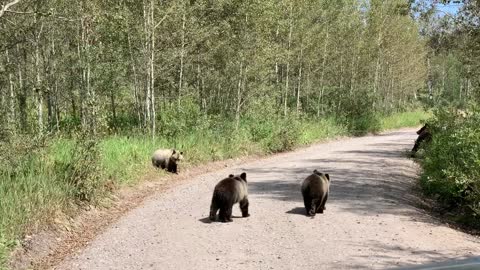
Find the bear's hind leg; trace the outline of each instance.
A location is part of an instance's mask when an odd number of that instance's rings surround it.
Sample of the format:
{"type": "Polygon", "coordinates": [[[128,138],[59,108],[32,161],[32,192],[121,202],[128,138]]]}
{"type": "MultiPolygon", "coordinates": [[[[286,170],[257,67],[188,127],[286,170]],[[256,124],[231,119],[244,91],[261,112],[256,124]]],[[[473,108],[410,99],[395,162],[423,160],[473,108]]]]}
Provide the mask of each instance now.
{"type": "Polygon", "coordinates": [[[310,216],[315,216],[317,208],[318,207],[320,203],[320,199],[319,199],[315,198],[317,199],[312,199],[309,213],[310,216]]]}
{"type": "Polygon", "coordinates": [[[227,222],[231,222],[233,221],[232,218],[232,209],[233,205],[232,205],[228,207],[226,211],[226,218],[227,222]]]}
{"type": "Polygon", "coordinates": [[[211,203],[209,219],[212,221],[215,221],[216,219],[216,215],[219,208],[217,204],[214,199],[212,199],[212,203],[211,203]]]}
{"type": "Polygon", "coordinates": [[[232,213],[232,206],[222,206],[220,207],[219,218],[221,222],[230,222],[233,220],[231,219],[232,213]]]}
{"type": "Polygon", "coordinates": [[[240,201],[240,208],[242,213],[242,217],[248,217],[250,216],[248,212],[248,210],[249,202],[247,198],[243,199],[245,200],[240,201]]]}
{"type": "Polygon", "coordinates": [[[311,200],[308,196],[304,196],[304,203],[307,216],[308,215],[310,214],[310,210],[312,203],[311,205],[311,200]]]}
{"type": "Polygon", "coordinates": [[[326,202],[328,197],[328,193],[325,195],[324,195],[319,204],[317,207],[317,209],[316,213],[323,213],[324,210],[326,210],[325,205],[326,202]]]}

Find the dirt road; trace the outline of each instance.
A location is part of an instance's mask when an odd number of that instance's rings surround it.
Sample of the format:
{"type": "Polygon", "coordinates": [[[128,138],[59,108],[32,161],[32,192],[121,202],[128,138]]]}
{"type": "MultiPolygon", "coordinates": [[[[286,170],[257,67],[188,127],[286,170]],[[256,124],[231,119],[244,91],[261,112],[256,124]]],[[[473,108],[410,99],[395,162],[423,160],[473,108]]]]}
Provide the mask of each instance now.
{"type": "MultiPolygon", "coordinates": [[[[381,269],[463,257],[480,255],[480,239],[447,227],[416,207],[417,196],[411,193],[419,168],[410,160],[405,157],[405,151],[411,148],[416,135],[414,129],[405,129],[383,135],[349,139],[320,144],[298,151],[199,176],[172,190],[153,196],[136,209],[130,212],[93,241],[87,248],[63,262],[57,269],[256,269],[381,269]],[[213,188],[218,181],[231,173],[247,172],[249,184],[250,218],[234,218],[233,223],[208,223],[209,207],[213,188]],[[310,218],[304,215],[303,203],[300,191],[300,181],[314,169],[329,173],[332,181],[331,191],[325,214],[310,218]]],[[[238,206],[234,207],[234,216],[241,216],[238,206]]]]}

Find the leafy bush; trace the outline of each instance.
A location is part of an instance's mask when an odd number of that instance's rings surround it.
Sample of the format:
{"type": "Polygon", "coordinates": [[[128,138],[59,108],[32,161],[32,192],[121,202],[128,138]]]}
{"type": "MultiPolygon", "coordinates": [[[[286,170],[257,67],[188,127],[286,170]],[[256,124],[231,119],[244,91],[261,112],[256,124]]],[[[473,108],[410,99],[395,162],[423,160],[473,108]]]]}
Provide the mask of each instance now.
{"type": "Polygon", "coordinates": [[[72,186],[73,197],[81,201],[92,201],[95,199],[95,195],[101,190],[101,184],[103,180],[100,160],[101,160],[97,141],[84,137],[80,137],[76,142],[74,147],[72,148],[70,160],[66,163],[61,164],[57,164],[58,175],[63,175],[63,179],[60,179],[72,186]]]}
{"type": "Polygon", "coordinates": [[[431,122],[433,138],[430,144],[426,147],[425,158],[423,165],[424,170],[422,178],[422,185],[427,193],[437,195],[441,201],[452,207],[461,207],[465,206],[473,212],[470,213],[474,216],[480,216],[480,112],[478,107],[470,110],[468,114],[464,116],[451,109],[437,109],[434,114],[434,118],[431,122]]]}
{"type": "Polygon", "coordinates": [[[351,134],[356,136],[363,135],[369,132],[378,132],[381,128],[381,123],[379,115],[374,110],[375,106],[374,105],[378,97],[372,93],[374,92],[363,90],[359,90],[355,96],[351,95],[346,96],[340,112],[338,113],[340,122],[344,123],[351,134]]]}
{"type": "Polygon", "coordinates": [[[264,145],[267,152],[279,152],[292,150],[295,146],[299,144],[302,132],[300,121],[294,116],[290,116],[282,119],[278,119],[272,133],[264,140],[264,145]]]}
{"type": "Polygon", "coordinates": [[[198,103],[191,99],[185,98],[179,106],[175,103],[171,103],[164,107],[157,114],[159,133],[167,137],[179,137],[191,132],[193,128],[198,129],[203,129],[209,126],[209,119],[207,115],[203,114],[198,103]]]}

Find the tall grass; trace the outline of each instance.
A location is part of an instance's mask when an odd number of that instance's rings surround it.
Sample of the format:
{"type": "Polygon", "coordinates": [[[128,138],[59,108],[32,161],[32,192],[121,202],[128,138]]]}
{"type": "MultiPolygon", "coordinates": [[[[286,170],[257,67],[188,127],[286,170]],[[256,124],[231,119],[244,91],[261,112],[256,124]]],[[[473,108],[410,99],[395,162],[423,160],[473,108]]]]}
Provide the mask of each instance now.
{"type": "Polygon", "coordinates": [[[387,130],[400,128],[405,127],[414,127],[419,125],[424,122],[432,116],[431,112],[426,112],[422,110],[417,110],[415,111],[398,113],[387,116],[382,119],[381,124],[383,130],[387,130]]]}
{"type": "MultiPolygon", "coordinates": [[[[322,140],[350,134],[348,127],[331,118],[308,120],[295,117],[271,117],[260,113],[255,117],[247,115],[240,123],[239,129],[235,129],[234,124],[226,119],[205,119],[201,122],[179,124],[180,128],[173,133],[168,133],[171,129],[162,131],[155,139],[144,135],[118,135],[105,137],[94,142],[86,138],[55,138],[40,146],[19,147],[14,142],[3,146],[14,150],[11,154],[4,154],[13,159],[0,169],[0,268],[4,263],[9,250],[17,244],[17,240],[29,232],[49,223],[60,213],[74,213],[75,206],[84,202],[94,204],[103,198],[108,192],[104,185],[109,182],[116,186],[133,185],[151,168],[150,154],[157,148],[178,148],[185,152],[185,164],[181,166],[188,166],[252,154],[269,153],[290,150],[296,146],[309,144],[322,140]],[[188,130],[187,125],[196,125],[188,130]]],[[[426,116],[420,112],[397,114],[382,120],[385,129],[415,125],[426,116]]],[[[260,112],[266,107],[259,107],[260,112]]]]}

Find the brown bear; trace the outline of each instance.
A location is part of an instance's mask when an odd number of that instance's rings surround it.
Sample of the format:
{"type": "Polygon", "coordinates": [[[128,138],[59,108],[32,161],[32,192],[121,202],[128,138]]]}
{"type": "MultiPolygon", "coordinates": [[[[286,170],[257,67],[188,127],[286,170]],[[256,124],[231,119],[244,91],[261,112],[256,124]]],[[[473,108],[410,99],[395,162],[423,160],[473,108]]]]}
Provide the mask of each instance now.
{"type": "Polygon", "coordinates": [[[248,197],[247,181],[245,171],[238,176],[230,175],[226,178],[222,180],[215,186],[210,209],[210,214],[209,216],[210,220],[215,221],[217,212],[220,208],[219,217],[220,222],[232,222],[232,208],[234,204],[239,203],[242,214],[242,217],[249,217],[248,208],[249,204],[248,197]]]}
{"type": "Polygon", "coordinates": [[[182,160],[183,160],[183,152],[179,152],[178,150],[172,149],[157,149],[153,154],[151,160],[152,158],[152,164],[153,166],[158,168],[165,169],[169,172],[176,173],[177,175],[178,171],[178,162],[182,160]]]}
{"type": "Polygon", "coordinates": [[[307,215],[311,216],[315,216],[316,213],[322,213],[326,209],[325,204],[328,198],[329,193],[330,181],[329,174],[324,174],[314,169],[313,173],[305,179],[302,183],[301,188],[302,196],[303,194],[304,203],[307,215]]]}
{"type": "Polygon", "coordinates": [[[420,147],[423,143],[428,143],[430,142],[432,138],[432,134],[431,134],[429,125],[427,124],[425,124],[421,129],[417,131],[418,136],[419,135],[415,142],[415,143],[411,151],[411,156],[414,157],[420,147]]]}

